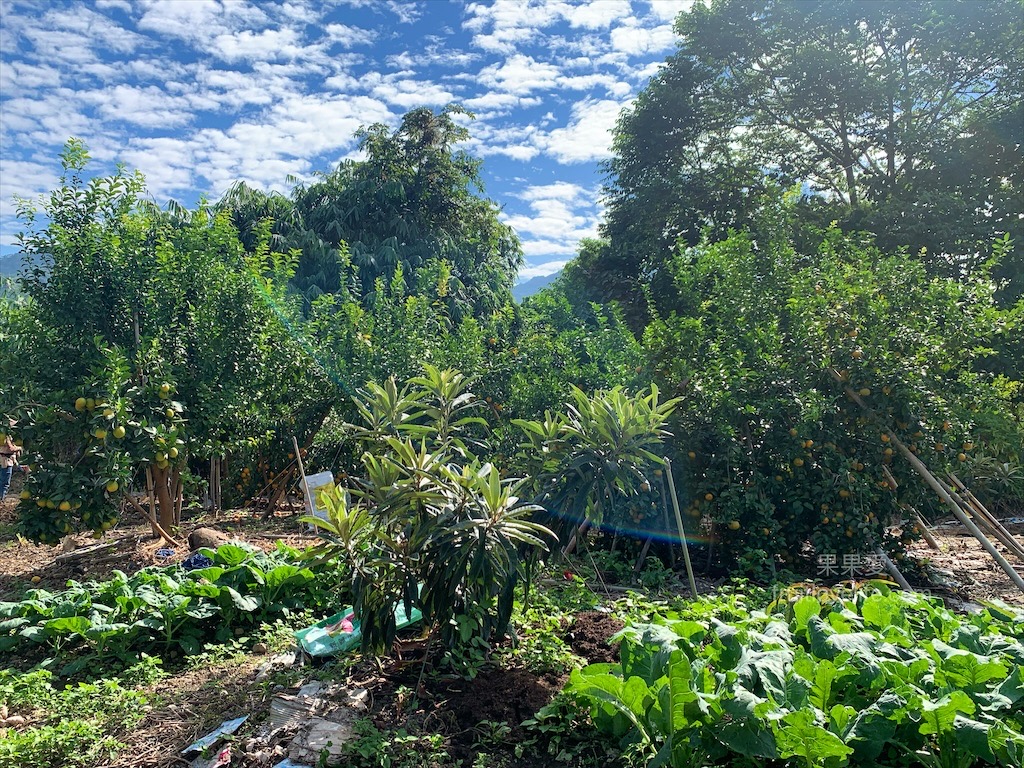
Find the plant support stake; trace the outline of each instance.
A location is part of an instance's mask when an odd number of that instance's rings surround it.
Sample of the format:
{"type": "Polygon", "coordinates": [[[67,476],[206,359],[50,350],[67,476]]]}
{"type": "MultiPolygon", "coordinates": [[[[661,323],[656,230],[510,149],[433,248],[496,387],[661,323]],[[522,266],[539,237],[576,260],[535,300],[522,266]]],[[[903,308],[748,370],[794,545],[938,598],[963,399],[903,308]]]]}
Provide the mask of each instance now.
{"type": "Polygon", "coordinates": [[[685,533],[674,483],[671,461],[668,457],[664,457],[664,461],[666,466],[666,474],[676,522],[678,529],[689,584],[693,598],[697,599],[697,590],[691,562],[689,555],[687,539],[685,533]]]}
{"type": "MultiPolygon", "coordinates": [[[[895,447],[907,460],[914,469],[937,494],[951,510],[955,516],[979,542],[1020,590],[1024,592],[1024,580],[1016,570],[1006,561],[987,537],[967,515],[956,501],[946,490],[943,485],[930,471],[919,458],[909,450],[892,430],[886,429],[886,433],[895,447]]],[[[869,413],[874,414],[859,395],[846,385],[842,388],[851,399],[869,413]]],[[[833,377],[842,383],[842,378],[833,370],[833,377]]]]}

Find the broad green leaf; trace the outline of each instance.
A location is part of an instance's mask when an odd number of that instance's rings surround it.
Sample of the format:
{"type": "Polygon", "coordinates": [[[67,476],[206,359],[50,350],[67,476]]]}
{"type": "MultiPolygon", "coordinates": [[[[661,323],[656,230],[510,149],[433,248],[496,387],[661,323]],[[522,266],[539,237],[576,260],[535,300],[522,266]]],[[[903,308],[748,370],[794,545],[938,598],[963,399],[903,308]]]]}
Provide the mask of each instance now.
{"type": "Polygon", "coordinates": [[[819,616],[821,611],[822,607],[818,600],[812,596],[808,595],[801,598],[793,605],[794,619],[794,629],[800,631],[805,630],[812,616],[819,616]]]}
{"type": "Polygon", "coordinates": [[[953,722],[953,737],[958,749],[964,749],[972,755],[989,763],[995,763],[995,758],[989,742],[990,726],[972,719],[957,715],[953,722]]]}
{"type": "Polygon", "coordinates": [[[937,701],[923,699],[921,703],[921,723],[918,731],[923,735],[940,735],[951,731],[957,714],[973,714],[975,710],[975,705],[968,695],[961,691],[952,691],[937,701]]]}
{"type": "Polygon", "coordinates": [[[807,765],[822,766],[828,758],[844,758],[853,752],[837,735],[817,724],[812,713],[805,709],[784,714],[776,734],[780,758],[802,757],[807,765]]]}
{"type": "Polygon", "coordinates": [[[56,635],[65,634],[78,635],[84,637],[92,625],[90,621],[86,618],[81,616],[73,616],[52,619],[45,622],[43,626],[47,632],[56,635]]]}

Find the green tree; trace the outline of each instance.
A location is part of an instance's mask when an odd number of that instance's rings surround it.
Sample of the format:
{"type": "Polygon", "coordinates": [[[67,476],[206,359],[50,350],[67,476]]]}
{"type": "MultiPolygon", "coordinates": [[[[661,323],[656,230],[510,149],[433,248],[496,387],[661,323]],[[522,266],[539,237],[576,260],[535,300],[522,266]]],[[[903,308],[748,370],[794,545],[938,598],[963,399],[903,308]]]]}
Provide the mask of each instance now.
{"type": "Polygon", "coordinates": [[[1020,240],[1022,111],[1021,78],[1024,23],[1019,0],[981,0],[969,2],[818,2],[719,0],[706,7],[699,4],[677,21],[687,62],[715,72],[710,99],[739,118],[735,139],[752,161],[788,184],[798,182],[808,186],[808,203],[825,209],[846,228],[871,230],[884,250],[904,246],[914,253],[926,249],[929,268],[941,274],[962,275],[980,266],[992,241],[1008,232],[1020,240]]]}
{"type": "Polygon", "coordinates": [[[410,291],[436,301],[456,323],[466,316],[484,316],[511,302],[511,285],[522,258],[519,243],[512,230],[498,221],[496,204],[481,196],[480,162],[454,146],[469,137],[469,132],[455,120],[457,116],[470,114],[455,105],[436,113],[426,107],[408,112],[394,131],[379,123],[361,129],[357,135],[366,159],[344,161],[334,170],[294,190],[289,206],[279,196],[263,194],[239,184],[222,202],[244,234],[262,219],[270,219],[276,247],[299,250],[300,258],[291,285],[310,303],[323,293],[344,293],[369,306],[375,300],[380,279],[386,287],[400,269],[410,291]]]}
{"type": "MultiPolygon", "coordinates": [[[[782,227],[768,241],[740,233],[718,242],[680,250],[670,264],[676,289],[671,308],[651,322],[643,338],[659,380],[668,394],[683,396],[675,429],[682,470],[690,493],[689,513],[712,520],[727,558],[758,571],[773,564],[774,552],[788,558],[810,540],[818,554],[870,553],[880,546],[898,554],[913,531],[903,526],[904,541],[890,533],[912,506],[926,515],[941,507],[937,498],[915,474],[903,466],[888,440],[891,430],[936,471],[965,469],[1007,435],[1021,444],[1021,429],[1007,410],[1008,387],[980,369],[995,338],[1007,329],[1007,314],[993,306],[993,282],[982,274],[963,280],[929,276],[921,264],[833,228],[812,255],[795,250],[782,227]],[[869,412],[851,401],[847,387],[868,403],[869,412]]],[[[784,221],[787,212],[780,207],[773,218],[784,221]]]]}
{"type": "Polygon", "coordinates": [[[287,311],[283,288],[291,269],[290,260],[260,244],[252,255],[245,252],[225,214],[213,215],[207,210],[161,212],[141,202],[142,177],[119,170],[114,176],[85,180],[88,152],[74,139],[64,149],[62,186],[45,201],[43,226],[36,226],[36,209],[27,203],[20,211],[31,229],[20,241],[29,265],[20,282],[27,301],[7,315],[1,368],[5,382],[3,411],[17,419],[19,431],[39,468],[30,475],[22,516],[26,533],[48,542],[80,525],[102,531],[118,514],[122,497],[144,467],[154,476],[162,526],[171,526],[187,456],[219,456],[241,444],[267,438],[269,432],[330,392],[281,322],[287,311]]]}
{"type": "Polygon", "coordinates": [[[626,301],[632,328],[643,327],[643,287],[670,295],[670,278],[663,268],[678,240],[693,246],[705,231],[718,240],[731,228],[751,230],[762,219],[758,210],[771,207],[772,185],[802,187],[797,241],[812,249],[834,220],[846,231],[870,230],[884,251],[904,247],[933,273],[960,277],[982,267],[992,254],[991,245],[1007,233],[1014,239],[994,277],[1009,283],[1000,296],[1005,307],[1024,293],[1024,154],[1024,103],[1021,80],[1024,27],[1019,0],[868,2],[860,0],[716,0],[707,5],[699,3],[676,20],[681,46],[618,121],[607,187],[608,210],[602,247],[582,254],[575,268],[608,298],[626,301]]]}

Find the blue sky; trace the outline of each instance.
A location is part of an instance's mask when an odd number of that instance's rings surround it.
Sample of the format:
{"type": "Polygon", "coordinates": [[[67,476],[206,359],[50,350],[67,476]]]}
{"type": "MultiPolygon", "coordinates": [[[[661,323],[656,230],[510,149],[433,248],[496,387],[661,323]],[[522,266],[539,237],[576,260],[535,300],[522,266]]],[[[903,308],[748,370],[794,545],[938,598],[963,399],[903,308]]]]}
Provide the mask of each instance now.
{"type": "Polygon", "coordinates": [[[601,216],[599,162],[608,157],[613,121],[677,45],[671,22],[692,0],[497,0],[490,2],[363,0],[133,0],[62,1],[0,0],[0,254],[12,254],[17,231],[14,196],[35,197],[55,187],[59,173],[58,151],[70,135],[85,140],[94,159],[93,171],[108,172],[118,161],[145,174],[150,195],[161,205],[171,198],[191,207],[203,195],[214,201],[237,179],[264,189],[289,190],[288,176],[305,179],[357,154],[353,133],[361,126],[379,121],[394,126],[408,109],[459,103],[476,113],[466,149],[484,160],[485,193],[502,207],[501,216],[521,237],[527,262],[520,278],[553,272],[572,256],[580,238],[594,235],[601,216]]]}

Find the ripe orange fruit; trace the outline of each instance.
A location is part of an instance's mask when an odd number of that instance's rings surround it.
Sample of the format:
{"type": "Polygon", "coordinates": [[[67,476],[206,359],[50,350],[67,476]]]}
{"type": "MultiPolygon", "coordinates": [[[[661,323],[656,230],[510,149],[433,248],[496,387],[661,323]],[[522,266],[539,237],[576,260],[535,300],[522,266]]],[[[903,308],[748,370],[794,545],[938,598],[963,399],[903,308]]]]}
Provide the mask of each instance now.
{"type": "Polygon", "coordinates": [[[706,493],[704,497],[706,501],[710,501],[714,499],[714,495],[712,493],[708,492],[709,493],[706,493]]]}
{"type": "Polygon", "coordinates": [[[794,466],[798,467],[802,467],[804,465],[804,461],[803,459],[798,457],[798,458],[794,459],[793,462],[794,466]]]}

